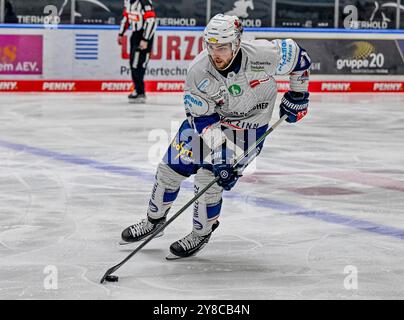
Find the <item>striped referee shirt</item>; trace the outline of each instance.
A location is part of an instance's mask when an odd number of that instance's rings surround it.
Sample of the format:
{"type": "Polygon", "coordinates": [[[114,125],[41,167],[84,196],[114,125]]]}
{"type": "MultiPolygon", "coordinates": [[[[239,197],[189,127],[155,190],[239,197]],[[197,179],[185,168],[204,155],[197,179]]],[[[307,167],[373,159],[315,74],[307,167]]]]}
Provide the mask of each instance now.
{"type": "Polygon", "coordinates": [[[131,25],[133,31],[139,31],[143,30],[142,38],[147,41],[151,39],[155,32],[157,25],[156,17],[155,12],[153,8],[151,0],[124,0],[124,6],[123,15],[121,23],[120,30],[119,34],[122,36],[131,25]]]}

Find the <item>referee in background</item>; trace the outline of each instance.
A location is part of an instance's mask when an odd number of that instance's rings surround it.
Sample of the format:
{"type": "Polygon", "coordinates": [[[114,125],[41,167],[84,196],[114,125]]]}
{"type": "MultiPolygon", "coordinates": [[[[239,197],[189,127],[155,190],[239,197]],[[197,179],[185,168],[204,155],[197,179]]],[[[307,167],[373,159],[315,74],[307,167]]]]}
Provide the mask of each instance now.
{"type": "Polygon", "coordinates": [[[144,77],[152,48],[155,31],[157,26],[156,15],[151,0],[125,0],[123,13],[118,40],[119,45],[122,45],[123,36],[130,26],[132,27],[132,34],[130,40],[130,65],[132,78],[134,85],[134,90],[128,97],[130,103],[145,103],[146,98],[145,93],[144,77]]]}

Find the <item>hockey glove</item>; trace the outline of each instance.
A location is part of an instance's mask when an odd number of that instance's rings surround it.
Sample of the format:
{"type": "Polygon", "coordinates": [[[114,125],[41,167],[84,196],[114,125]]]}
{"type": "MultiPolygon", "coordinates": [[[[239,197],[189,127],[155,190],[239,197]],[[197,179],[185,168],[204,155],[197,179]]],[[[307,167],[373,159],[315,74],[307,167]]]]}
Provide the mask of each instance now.
{"type": "Polygon", "coordinates": [[[232,189],[236,183],[238,179],[242,176],[241,172],[236,168],[232,168],[232,164],[222,163],[218,163],[213,165],[213,172],[215,176],[215,177],[219,177],[218,184],[219,186],[223,187],[224,190],[228,191],[232,189]]]}
{"type": "Polygon", "coordinates": [[[280,117],[286,114],[289,116],[286,119],[287,122],[292,123],[296,122],[302,119],[308,112],[309,94],[308,92],[297,92],[289,91],[284,94],[280,106],[280,117]]]}

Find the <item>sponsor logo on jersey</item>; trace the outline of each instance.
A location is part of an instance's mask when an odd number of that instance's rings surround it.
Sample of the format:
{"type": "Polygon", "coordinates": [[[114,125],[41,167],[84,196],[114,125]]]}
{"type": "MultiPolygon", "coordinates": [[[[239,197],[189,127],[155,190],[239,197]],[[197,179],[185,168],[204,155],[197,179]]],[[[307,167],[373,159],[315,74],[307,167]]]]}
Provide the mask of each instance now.
{"type": "Polygon", "coordinates": [[[265,66],[270,66],[271,64],[271,62],[265,61],[252,61],[250,67],[252,72],[260,72],[265,71],[265,66]]]}
{"type": "Polygon", "coordinates": [[[206,88],[210,85],[210,80],[207,78],[203,79],[197,86],[197,89],[203,92],[207,89],[206,88]]]}
{"type": "Polygon", "coordinates": [[[218,105],[223,105],[225,102],[225,98],[228,97],[227,90],[227,88],[223,86],[221,86],[218,92],[217,92],[210,97],[215,101],[215,103],[218,105]]]}
{"type": "Polygon", "coordinates": [[[263,110],[268,108],[269,104],[268,102],[261,102],[263,103],[259,103],[252,108],[252,110],[263,110]]]}
{"type": "Polygon", "coordinates": [[[209,106],[207,101],[200,97],[188,93],[184,95],[184,104],[185,108],[190,108],[188,109],[192,110],[195,115],[202,115],[206,113],[209,109],[209,106]]]}
{"type": "MultiPolygon", "coordinates": [[[[263,102],[256,104],[254,107],[249,110],[244,112],[240,112],[232,111],[231,112],[232,115],[240,117],[244,117],[251,116],[252,113],[257,110],[265,110],[268,108],[269,104],[268,102],[263,102]]],[[[259,112],[255,112],[256,114],[259,112]]]]}
{"type": "Polygon", "coordinates": [[[278,68],[278,73],[281,74],[287,73],[292,66],[291,67],[293,56],[293,44],[285,40],[281,40],[281,59],[278,68]]]}
{"type": "Polygon", "coordinates": [[[237,96],[241,96],[243,93],[243,92],[240,86],[236,84],[231,85],[228,89],[228,90],[232,96],[237,97],[237,96]]]}
{"type": "Polygon", "coordinates": [[[203,105],[203,101],[197,98],[193,95],[189,94],[186,94],[184,97],[184,104],[187,106],[194,107],[192,106],[202,107],[203,105]]]}
{"type": "Polygon", "coordinates": [[[260,84],[263,83],[270,81],[270,78],[267,78],[263,79],[258,79],[250,81],[250,87],[253,88],[254,88],[260,84]]]}
{"type": "Polygon", "coordinates": [[[185,147],[184,146],[185,142],[184,141],[178,144],[175,140],[172,142],[172,146],[176,151],[177,149],[178,153],[175,158],[176,159],[178,159],[180,156],[182,160],[183,159],[190,160],[193,156],[193,152],[185,147]]]}
{"type": "Polygon", "coordinates": [[[235,120],[237,121],[229,121],[226,125],[231,127],[237,130],[238,129],[242,129],[247,130],[256,129],[260,127],[260,123],[255,123],[247,122],[239,120],[235,120]]]}

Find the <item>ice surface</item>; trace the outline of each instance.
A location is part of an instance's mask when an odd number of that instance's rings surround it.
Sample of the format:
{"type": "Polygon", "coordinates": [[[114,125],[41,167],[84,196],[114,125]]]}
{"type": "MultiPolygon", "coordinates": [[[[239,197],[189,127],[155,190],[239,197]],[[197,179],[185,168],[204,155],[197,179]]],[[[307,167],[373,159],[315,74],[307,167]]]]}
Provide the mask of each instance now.
{"type": "MultiPolygon", "coordinates": [[[[317,299],[404,298],[404,94],[312,94],[309,116],[296,125],[284,123],[271,134],[259,159],[231,192],[226,194],[219,226],[209,244],[199,256],[185,260],[168,262],[164,259],[170,244],[190,231],[192,210],[188,210],[166,229],[165,236],[154,240],[115,273],[120,277],[119,282],[100,285],[99,280],[107,269],[127,256],[136,245],[121,247],[117,245],[122,229],[144,217],[156,166],[172,135],[185,117],[180,95],[151,95],[146,105],[127,105],[126,95],[74,94],[0,94],[0,299],[317,299]],[[349,290],[343,286],[349,281],[349,265],[358,270],[358,288],[349,290]],[[57,289],[51,289],[51,283],[57,284],[57,289]]],[[[172,211],[176,211],[192,197],[192,178],[184,184],[172,211]]]]}

